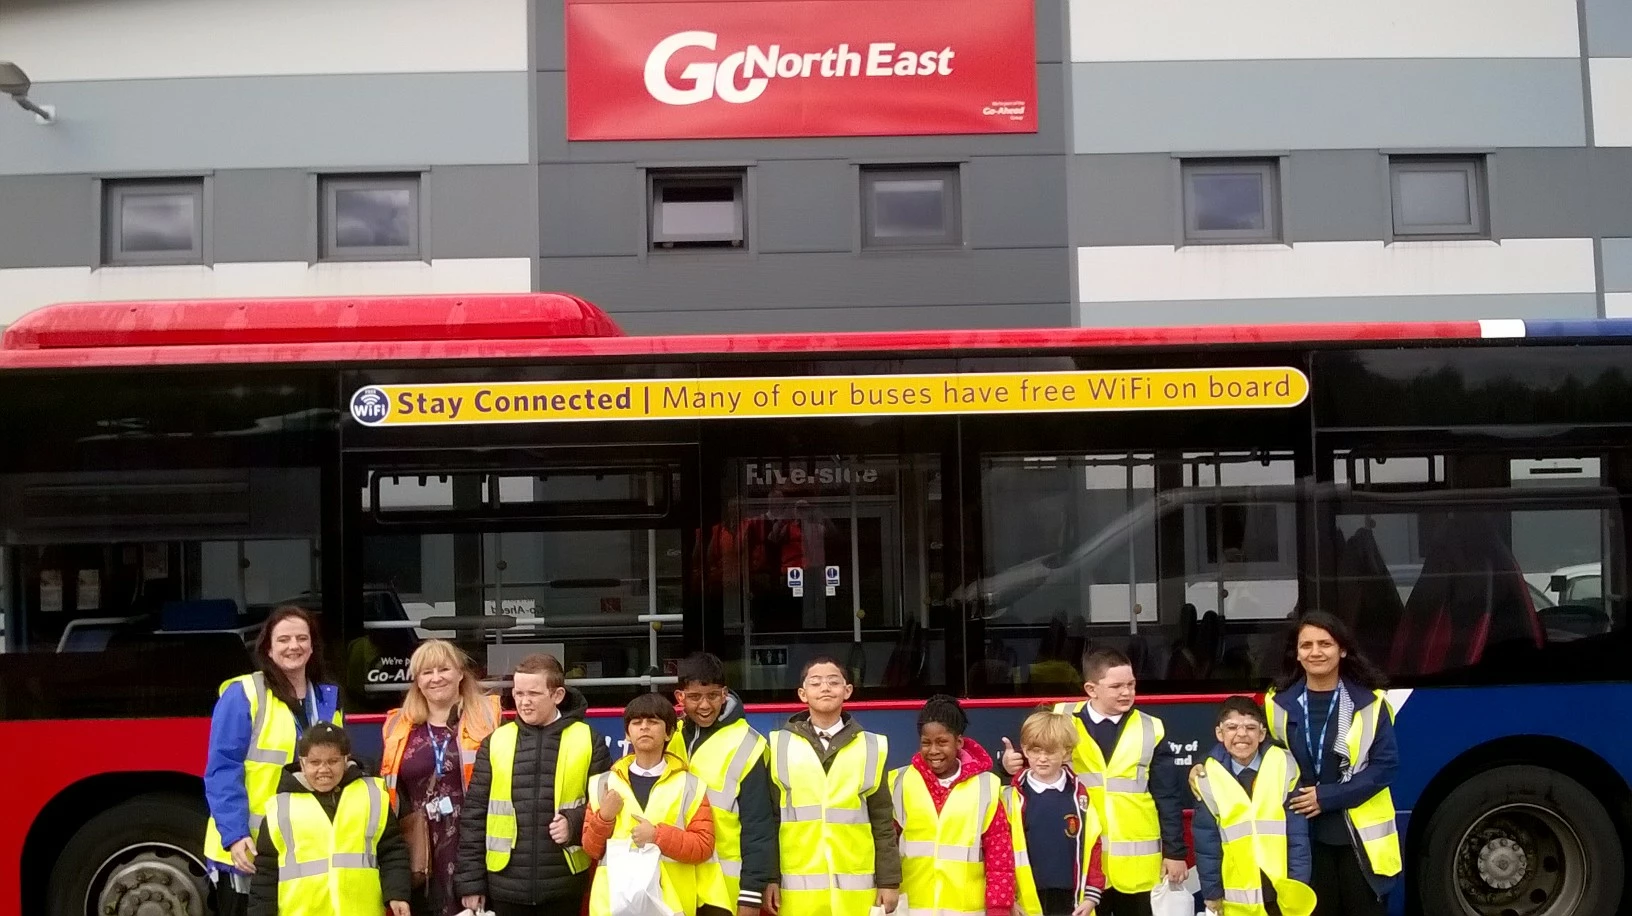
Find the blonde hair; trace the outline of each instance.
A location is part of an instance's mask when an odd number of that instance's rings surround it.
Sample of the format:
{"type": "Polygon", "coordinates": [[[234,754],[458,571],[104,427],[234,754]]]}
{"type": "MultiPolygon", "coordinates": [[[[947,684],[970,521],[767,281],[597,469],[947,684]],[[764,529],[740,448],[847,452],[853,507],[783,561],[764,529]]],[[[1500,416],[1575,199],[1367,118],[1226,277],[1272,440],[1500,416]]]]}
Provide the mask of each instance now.
{"type": "MultiPolygon", "coordinates": [[[[485,694],[468,655],[452,643],[439,639],[431,639],[422,643],[411,656],[409,666],[410,687],[402,708],[403,714],[411,725],[424,724],[429,716],[429,705],[418,685],[417,678],[425,670],[445,666],[459,671],[461,675],[459,706],[462,720],[477,716],[487,719],[491,716],[485,694]]],[[[499,723],[493,722],[489,727],[496,727],[499,723]]]]}
{"type": "Polygon", "coordinates": [[[1020,732],[1020,742],[1022,750],[1028,747],[1038,747],[1051,752],[1068,752],[1074,749],[1079,740],[1078,732],[1070,716],[1052,711],[1039,711],[1031,714],[1024,722],[1020,732]]]}

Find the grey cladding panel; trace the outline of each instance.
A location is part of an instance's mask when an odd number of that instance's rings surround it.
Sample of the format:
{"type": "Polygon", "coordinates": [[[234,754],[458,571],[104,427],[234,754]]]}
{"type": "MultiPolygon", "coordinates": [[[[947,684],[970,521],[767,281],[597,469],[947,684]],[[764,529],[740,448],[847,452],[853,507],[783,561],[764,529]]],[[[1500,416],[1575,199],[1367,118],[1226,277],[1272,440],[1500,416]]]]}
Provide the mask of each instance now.
{"type": "Polygon", "coordinates": [[[1597,57],[1632,57],[1632,3],[1627,0],[1584,0],[1588,54],[1597,57]]]}
{"type": "Polygon", "coordinates": [[[965,202],[963,215],[967,236],[973,248],[1029,248],[1062,247],[1068,244],[1066,221],[1066,196],[1060,192],[1066,183],[1066,157],[1062,156],[978,157],[966,163],[964,176],[965,202]]]}
{"type": "Polygon", "coordinates": [[[1283,163],[1281,199],[1285,218],[1286,239],[1291,242],[1368,240],[1384,238],[1389,228],[1386,160],[1375,150],[1333,150],[1329,151],[1295,151],[1283,163]]]}
{"type": "Polygon", "coordinates": [[[1600,231],[1591,218],[1604,183],[1614,177],[1632,181],[1632,170],[1613,177],[1610,157],[1600,157],[1595,149],[1577,148],[1573,149],[1502,149],[1488,158],[1488,176],[1492,230],[1496,238],[1590,237],[1600,231]]]}
{"type": "Polygon", "coordinates": [[[561,72],[565,70],[565,52],[564,3],[560,0],[529,0],[533,7],[532,16],[535,32],[533,70],[561,72]]]}
{"type": "MultiPolygon", "coordinates": [[[[95,179],[81,175],[30,175],[0,178],[0,268],[28,268],[92,266],[99,258],[99,243],[97,238],[98,208],[95,179]]],[[[5,120],[26,120],[25,112],[0,110],[5,120]]],[[[0,98],[0,105],[11,107],[9,99],[0,98]]]]}
{"type": "Polygon", "coordinates": [[[535,218],[533,170],[524,165],[438,167],[432,170],[427,186],[430,223],[429,255],[434,258],[534,257],[538,252],[538,224],[535,218]]]}
{"type": "Polygon", "coordinates": [[[1597,234],[1604,236],[1632,236],[1632,148],[1611,148],[1599,147],[1592,150],[1592,166],[1587,176],[1575,176],[1575,180],[1589,182],[1591,199],[1594,205],[1593,213],[1597,234]]]}
{"type": "Polygon", "coordinates": [[[1632,238],[1604,238],[1602,242],[1602,257],[1604,280],[1604,289],[1605,293],[1632,292],[1632,238]]]}
{"type": "Polygon", "coordinates": [[[1044,304],[939,306],[908,306],[806,310],[780,309],[698,310],[678,312],[613,312],[612,317],[631,335],[706,333],[836,332],[857,331],[1055,327],[1070,326],[1072,306],[1065,303],[1044,304]]]}
{"type": "Polygon", "coordinates": [[[1075,246],[1174,244],[1179,220],[1173,159],[1168,154],[1078,155],[1069,158],[1069,201],[1072,239],[1075,246]]]}
{"type": "Polygon", "coordinates": [[[640,170],[630,163],[564,163],[541,165],[540,170],[540,249],[544,257],[593,257],[636,254],[644,243],[644,199],[640,170]]]}
{"type": "Polygon", "coordinates": [[[308,260],[317,251],[316,228],[312,219],[316,212],[315,188],[305,170],[279,169],[275,170],[228,170],[215,173],[212,180],[213,220],[213,260],[217,262],[284,262],[308,260]]]}
{"type": "Polygon", "coordinates": [[[853,248],[859,225],[859,179],[857,167],[844,160],[766,160],[754,166],[753,198],[749,201],[754,213],[752,247],[761,252],[850,252],[853,248]]]}
{"type": "Polygon", "coordinates": [[[1168,300],[1086,303],[1077,306],[1083,327],[1137,327],[1275,324],[1312,322],[1457,320],[1513,318],[1592,318],[1598,315],[1597,295],[1590,293],[1571,294],[1545,294],[1257,299],[1172,301],[1168,300]]]}

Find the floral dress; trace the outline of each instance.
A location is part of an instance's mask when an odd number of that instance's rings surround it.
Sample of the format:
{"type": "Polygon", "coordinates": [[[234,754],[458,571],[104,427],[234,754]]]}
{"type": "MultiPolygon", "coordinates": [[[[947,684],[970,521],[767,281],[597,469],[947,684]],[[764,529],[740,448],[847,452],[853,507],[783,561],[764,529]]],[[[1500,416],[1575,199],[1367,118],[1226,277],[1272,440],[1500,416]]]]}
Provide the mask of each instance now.
{"type": "Polygon", "coordinates": [[[425,886],[419,892],[425,897],[414,902],[415,913],[421,916],[454,916],[464,907],[452,889],[458,843],[458,823],[463,800],[462,766],[456,722],[452,728],[427,724],[413,727],[409,735],[399,772],[400,812],[427,811],[431,853],[431,874],[425,886]],[[440,771],[437,766],[438,748],[442,749],[440,771]],[[439,802],[446,797],[447,805],[439,802]]]}

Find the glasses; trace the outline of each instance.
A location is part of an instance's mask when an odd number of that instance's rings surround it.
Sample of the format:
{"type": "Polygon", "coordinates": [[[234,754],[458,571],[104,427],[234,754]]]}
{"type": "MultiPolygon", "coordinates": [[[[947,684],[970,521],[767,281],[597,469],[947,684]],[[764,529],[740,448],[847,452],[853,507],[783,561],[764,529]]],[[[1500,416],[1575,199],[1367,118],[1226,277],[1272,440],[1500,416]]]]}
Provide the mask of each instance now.
{"type": "Polygon", "coordinates": [[[1263,728],[1259,723],[1253,722],[1245,723],[1227,723],[1221,726],[1222,730],[1227,734],[1231,734],[1244,733],[1249,735],[1261,732],[1263,728]]]}
{"type": "Polygon", "coordinates": [[[701,693],[687,692],[683,694],[684,701],[692,704],[707,702],[718,704],[724,702],[724,692],[717,692],[701,693]]]}
{"type": "Polygon", "coordinates": [[[844,686],[845,682],[843,678],[838,676],[827,676],[825,677],[812,677],[808,678],[804,681],[804,685],[808,687],[816,687],[825,686],[837,688],[844,686]]]}

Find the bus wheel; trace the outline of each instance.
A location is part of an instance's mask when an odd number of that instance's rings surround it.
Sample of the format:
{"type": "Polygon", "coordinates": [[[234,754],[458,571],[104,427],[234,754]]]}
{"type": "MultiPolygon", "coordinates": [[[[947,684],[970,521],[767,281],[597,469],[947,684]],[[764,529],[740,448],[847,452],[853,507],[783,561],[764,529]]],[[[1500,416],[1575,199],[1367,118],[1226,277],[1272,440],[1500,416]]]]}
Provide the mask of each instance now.
{"type": "Polygon", "coordinates": [[[1615,825],[1601,803],[1581,784],[1557,772],[1540,767],[1515,765],[1500,767],[1474,777],[1452,791],[1430,817],[1424,842],[1424,869],[1417,880],[1422,913],[1447,916],[1599,916],[1617,911],[1626,866],[1615,825]]]}
{"type": "Polygon", "coordinates": [[[92,817],[67,841],[52,871],[47,910],[49,916],[204,916],[208,910],[208,884],[200,851],[207,818],[197,803],[178,795],[149,794],[131,800],[92,817]]]}

